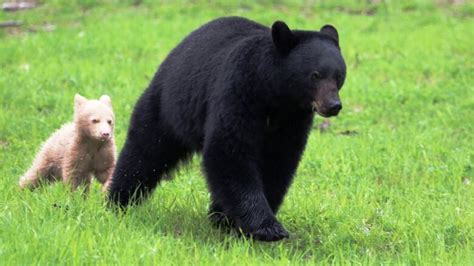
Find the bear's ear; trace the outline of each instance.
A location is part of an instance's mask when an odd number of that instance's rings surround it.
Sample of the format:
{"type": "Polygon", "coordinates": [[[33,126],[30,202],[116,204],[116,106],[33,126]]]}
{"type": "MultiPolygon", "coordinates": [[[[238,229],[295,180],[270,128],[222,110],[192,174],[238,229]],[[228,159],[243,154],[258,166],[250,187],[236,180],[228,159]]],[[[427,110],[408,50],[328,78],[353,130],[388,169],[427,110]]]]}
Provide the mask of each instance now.
{"type": "Polygon", "coordinates": [[[334,26],[330,25],[324,25],[320,30],[320,32],[326,35],[331,37],[332,38],[339,44],[339,36],[337,30],[334,26]]]}
{"type": "Polygon", "coordinates": [[[88,100],[84,97],[78,94],[75,94],[74,100],[75,106],[74,104],[75,108],[78,108],[85,104],[87,101],[88,100]]]}
{"type": "Polygon", "coordinates": [[[280,53],[285,55],[295,46],[296,42],[295,37],[289,28],[284,22],[280,21],[276,21],[272,26],[271,30],[273,42],[276,48],[280,53]]]}
{"type": "Polygon", "coordinates": [[[108,95],[102,95],[99,100],[103,103],[110,107],[112,106],[111,99],[108,95]]]}

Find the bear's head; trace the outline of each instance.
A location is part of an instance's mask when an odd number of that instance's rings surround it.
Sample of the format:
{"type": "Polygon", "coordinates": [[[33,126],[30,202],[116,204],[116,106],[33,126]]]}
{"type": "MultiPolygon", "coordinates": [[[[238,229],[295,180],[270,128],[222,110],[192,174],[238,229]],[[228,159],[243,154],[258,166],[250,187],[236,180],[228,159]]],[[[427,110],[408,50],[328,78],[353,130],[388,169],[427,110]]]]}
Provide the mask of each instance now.
{"type": "Polygon", "coordinates": [[[110,97],[106,95],[101,96],[99,100],[89,100],[76,93],[74,101],[74,122],[80,134],[91,139],[103,142],[111,140],[113,138],[114,116],[110,97]]]}
{"type": "Polygon", "coordinates": [[[330,25],[326,25],[321,28],[319,32],[315,31],[304,31],[296,30],[292,31],[284,22],[277,21],[272,26],[271,33],[274,46],[277,55],[280,61],[281,70],[279,74],[278,72],[280,85],[285,87],[278,91],[285,91],[285,97],[288,97],[299,105],[304,108],[313,110],[324,117],[336,116],[342,108],[342,106],[339,96],[339,91],[343,85],[346,75],[346,66],[339,47],[339,36],[336,28],[330,25]]]}

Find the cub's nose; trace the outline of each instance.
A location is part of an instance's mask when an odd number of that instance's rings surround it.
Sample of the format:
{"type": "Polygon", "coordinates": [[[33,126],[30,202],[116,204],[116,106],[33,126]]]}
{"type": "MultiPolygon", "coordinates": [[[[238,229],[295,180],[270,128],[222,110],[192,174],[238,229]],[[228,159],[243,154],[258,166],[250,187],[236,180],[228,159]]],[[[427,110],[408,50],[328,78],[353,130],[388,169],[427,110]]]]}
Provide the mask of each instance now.
{"type": "Polygon", "coordinates": [[[342,108],[342,105],[340,101],[337,101],[333,103],[332,104],[328,109],[328,113],[332,116],[333,116],[337,115],[342,108]]]}
{"type": "Polygon", "coordinates": [[[104,138],[106,138],[110,137],[110,133],[103,133],[100,135],[104,138]]]}

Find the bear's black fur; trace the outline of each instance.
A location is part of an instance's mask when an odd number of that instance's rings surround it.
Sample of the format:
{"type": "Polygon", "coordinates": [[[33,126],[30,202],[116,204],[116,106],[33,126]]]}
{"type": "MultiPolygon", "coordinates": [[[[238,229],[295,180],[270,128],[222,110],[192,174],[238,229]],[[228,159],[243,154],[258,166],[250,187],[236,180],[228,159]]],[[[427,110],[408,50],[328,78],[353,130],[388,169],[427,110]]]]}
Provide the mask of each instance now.
{"type": "Polygon", "coordinates": [[[119,157],[109,190],[109,200],[123,206],[140,200],[150,194],[165,173],[196,152],[202,152],[204,168],[212,200],[210,210],[211,218],[217,222],[226,220],[245,234],[260,240],[271,241],[284,239],[288,234],[275,217],[290,184],[304,149],[312,122],[314,111],[326,117],[336,115],[341,108],[338,93],[344,82],[346,69],[339,47],[338,33],[334,27],[326,25],[319,31],[291,31],[284,22],[276,21],[271,29],[252,21],[237,17],[227,17],[211,21],[190,34],[170,53],[137,103],[133,112],[125,145],[119,157]]]}

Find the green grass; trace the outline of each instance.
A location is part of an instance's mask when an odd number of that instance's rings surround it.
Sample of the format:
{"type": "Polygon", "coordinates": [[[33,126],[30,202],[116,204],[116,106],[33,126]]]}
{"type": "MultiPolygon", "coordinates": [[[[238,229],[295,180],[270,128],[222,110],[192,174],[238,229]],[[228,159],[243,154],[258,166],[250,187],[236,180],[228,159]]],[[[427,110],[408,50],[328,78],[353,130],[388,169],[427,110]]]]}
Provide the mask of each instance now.
{"type": "Polygon", "coordinates": [[[370,4],[365,1],[279,2],[273,5],[269,1],[230,3],[226,1],[163,2],[141,1],[136,5],[126,3],[106,4],[90,1],[49,1],[34,10],[0,14],[0,21],[19,20],[24,24],[18,29],[0,29],[0,260],[3,265],[38,264],[223,264],[263,264],[274,265],[328,263],[341,264],[444,264],[470,265],[474,264],[474,184],[468,184],[474,177],[474,4],[451,5],[444,1],[395,1],[370,4]],[[147,203],[124,214],[109,212],[96,183],[87,200],[59,184],[33,191],[18,191],[18,177],[28,168],[40,144],[59,126],[72,118],[73,95],[78,92],[93,99],[108,93],[112,98],[117,118],[116,139],[120,150],[124,140],[131,111],[135,102],[168,52],[189,32],[212,18],[229,14],[248,17],[268,25],[278,19],[286,21],[292,28],[316,29],[329,22],[339,29],[341,44],[348,68],[347,80],[341,95],[345,107],[339,117],[331,119],[329,129],[322,133],[317,127],[324,119],[317,118],[295,180],[278,217],[290,232],[292,238],[278,243],[260,243],[234,237],[212,227],[206,217],[209,196],[199,164],[201,159],[196,155],[191,165],[176,172],[173,182],[164,182],[147,203]],[[46,31],[48,23],[57,27],[52,31],[46,31]]]}

